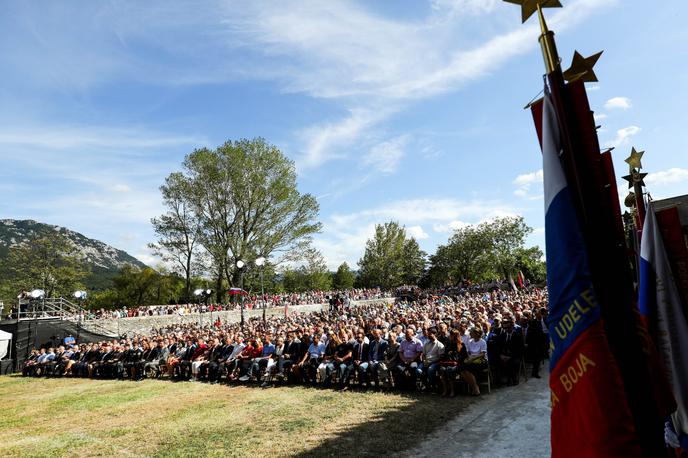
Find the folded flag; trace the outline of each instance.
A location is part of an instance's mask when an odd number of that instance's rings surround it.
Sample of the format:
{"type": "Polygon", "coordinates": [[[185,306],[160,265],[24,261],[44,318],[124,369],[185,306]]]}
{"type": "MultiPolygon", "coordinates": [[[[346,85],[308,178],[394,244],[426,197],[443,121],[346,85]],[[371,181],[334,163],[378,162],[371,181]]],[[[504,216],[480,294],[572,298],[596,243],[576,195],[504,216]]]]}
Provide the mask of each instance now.
{"type": "Polygon", "coordinates": [[[683,449],[688,449],[688,320],[670,265],[652,202],[650,202],[647,209],[641,242],[640,267],[639,308],[646,321],[659,352],[670,381],[678,408],[670,417],[683,449]]]}

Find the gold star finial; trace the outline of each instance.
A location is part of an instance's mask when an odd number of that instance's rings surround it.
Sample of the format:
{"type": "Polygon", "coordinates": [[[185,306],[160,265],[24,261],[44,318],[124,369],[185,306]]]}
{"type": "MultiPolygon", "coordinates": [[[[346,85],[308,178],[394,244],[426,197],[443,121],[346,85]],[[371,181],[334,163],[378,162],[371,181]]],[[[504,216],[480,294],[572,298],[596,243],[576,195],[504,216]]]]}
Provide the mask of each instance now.
{"type": "Polygon", "coordinates": [[[506,2],[514,4],[520,5],[522,9],[522,22],[525,23],[530,16],[536,12],[539,5],[541,8],[556,7],[562,7],[562,6],[559,0],[503,0],[506,2]]]}
{"type": "Polygon", "coordinates": [[[632,168],[640,169],[642,168],[641,159],[644,153],[644,151],[639,151],[641,152],[636,151],[634,147],[633,146],[631,153],[631,155],[624,161],[632,168]]]}
{"type": "Polygon", "coordinates": [[[645,186],[644,179],[647,175],[647,173],[642,173],[637,170],[631,168],[629,175],[621,177],[629,183],[628,187],[629,189],[633,188],[635,184],[640,184],[640,186],[645,186]]]}
{"type": "Polygon", "coordinates": [[[594,72],[593,68],[599,59],[603,52],[602,51],[585,58],[577,51],[575,51],[570,68],[563,73],[564,79],[569,82],[574,80],[581,79],[585,82],[597,82],[598,80],[594,72]]]}

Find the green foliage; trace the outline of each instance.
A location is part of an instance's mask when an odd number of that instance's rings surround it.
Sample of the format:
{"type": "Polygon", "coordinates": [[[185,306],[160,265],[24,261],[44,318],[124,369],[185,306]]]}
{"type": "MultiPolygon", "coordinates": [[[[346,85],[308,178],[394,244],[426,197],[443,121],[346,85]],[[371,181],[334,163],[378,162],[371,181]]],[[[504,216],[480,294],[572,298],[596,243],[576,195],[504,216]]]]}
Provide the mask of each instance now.
{"type": "Polygon", "coordinates": [[[203,149],[196,150],[186,157],[183,164],[183,172],[185,191],[182,196],[188,200],[200,228],[200,242],[209,255],[213,263],[206,270],[213,273],[219,285],[223,277],[229,284],[237,286],[238,272],[235,265],[238,260],[250,260],[260,256],[276,258],[292,251],[302,242],[321,229],[321,225],[316,220],[320,208],[316,200],[311,194],[300,194],[297,187],[294,163],[278,149],[261,138],[229,141],[215,150],[203,149]]]}
{"type": "Polygon", "coordinates": [[[366,247],[363,257],[359,262],[360,285],[368,287],[374,287],[378,286],[384,289],[390,289],[405,284],[417,284],[420,280],[426,266],[426,255],[419,247],[414,238],[407,238],[405,228],[394,221],[376,225],[374,236],[366,242],[366,247]]]}
{"type": "MultiPolygon", "coordinates": [[[[523,270],[524,261],[531,260],[530,255],[534,256],[539,253],[538,260],[542,254],[537,247],[526,250],[524,246],[526,236],[533,230],[524,223],[523,217],[498,218],[473,226],[469,226],[456,230],[449,239],[447,245],[440,245],[435,254],[430,257],[430,266],[423,282],[427,285],[440,286],[448,284],[456,284],[466,279],[476,282],[488,281],[497,278],[505,279],[516,274],[519,269],[523,270]]],[[[528,264],[525,268],[529,273],[542,275],[537,270],[540,266],[528,264]]],[[[536,277],[525,275],[531,279],[536,277]]]]}
{"type": "Polygon", "coordinates": [[[70,297],[75,290],[83,288],[83,280],[88,274],[87,266],[78,258],[75,245],[59,233],[55,233],[37,237],[23,244],[11,248],[5,261],[6,280],[15,291],[14,296],[21,290],[29,291],[36,288],[44,289],[47,297],[70,297]]]}
{"type": "Polygon", "coordinates": [[[92,309],[104,308],[109,309],[123,306],[132,307],[142,305],[157,305],[183,302],[185,294],[185,279],[174,273],[169,273],[162,267],[158,267],[158,271],[149,267],[142,268],[126,265],[114,279],[114,287],[105,291],[94,293],[85,306],[92,309]]]}
{"type": "Polygon", "coordinates": [[[546,280],[546,265],[543,253],[537,245],[536,247],[526,248],[520,248],[515,251],[516,261],[516,270],[520,270],[524,274],[525,278],[536,284],[544,284],[546,280]]]}
{"type": "Polygon", "coordinates": [[[283,272],[283,277],[282,281],[285,292],[301,292],[315,290],[330,290],[332,287],[332,276],[328,270],[323,257],[315,248],[308,247],[302,255],[304,264],[300,267],[295,269],[288,269],[283,272]]]}
{"type": "Polygon", "coordinates": [[[353,288],[355,283],[356,277],[355,273],[351,270],[346,262],[343,262],[338,268],[337,272],[333,276],[333,288],[337,290],[347,290],[353,288]]]}

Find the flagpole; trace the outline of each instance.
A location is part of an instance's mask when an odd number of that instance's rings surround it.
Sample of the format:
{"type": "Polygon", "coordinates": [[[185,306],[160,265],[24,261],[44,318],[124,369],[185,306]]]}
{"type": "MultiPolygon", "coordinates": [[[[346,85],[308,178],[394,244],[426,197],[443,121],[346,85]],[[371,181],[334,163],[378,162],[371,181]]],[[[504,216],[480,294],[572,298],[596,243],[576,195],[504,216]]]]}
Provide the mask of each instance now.
{"type": "Polygon", "coordinates": [[[661,374],[651,372],[652,362],[647,362],[656,352],[640,322],[634,300],[633,282],[626,250],[623,230],[614,220],[614,205],[610,196],[600,156],[594,121],[588,104],[583,81],[576,81],[566,84],[561,68],[553,33],[547,27],[539,1],[537,7],[541,30],[539,40],[547,73],[546,79],[560,134],[562,164],[587,247],[594,288],[599,300],[606,336],[622,377],[626,398],[632,414],[643,456],[649,457],[660,456],[664,449],[662,413],[659,406],[662,393],[652,389],[661,383],[661,374]]]}

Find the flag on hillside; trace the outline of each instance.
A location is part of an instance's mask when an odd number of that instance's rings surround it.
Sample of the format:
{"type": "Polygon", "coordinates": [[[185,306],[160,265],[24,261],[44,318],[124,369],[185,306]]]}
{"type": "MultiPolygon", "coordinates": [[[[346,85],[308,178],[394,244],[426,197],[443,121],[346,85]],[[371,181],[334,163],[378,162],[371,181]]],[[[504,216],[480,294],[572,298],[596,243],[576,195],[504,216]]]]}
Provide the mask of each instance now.
{"type": "Polygon", "coordinates": [[[688,450],[688,319],[677,288],[652,203],[650,203],[647,209],[641,244],[640,268],[639,308],[641,313],[646,319],[669,377],[678,408],[671,416],[672,423],[683,448],[688,450]]]}
{"type": "Polygon", "coordinates": [[[548,323],[552,347],[550,362],[550,384],[552,404],[551,421],[552,457],[636,457],[642,455],[620,374],[606,337],[588,263],[587,252],[578,217],[560,160],[561,138],[556,114],[547,87],[542,116],[542,138],[545,204],[547,271],[550,316],[548,323]]]}

